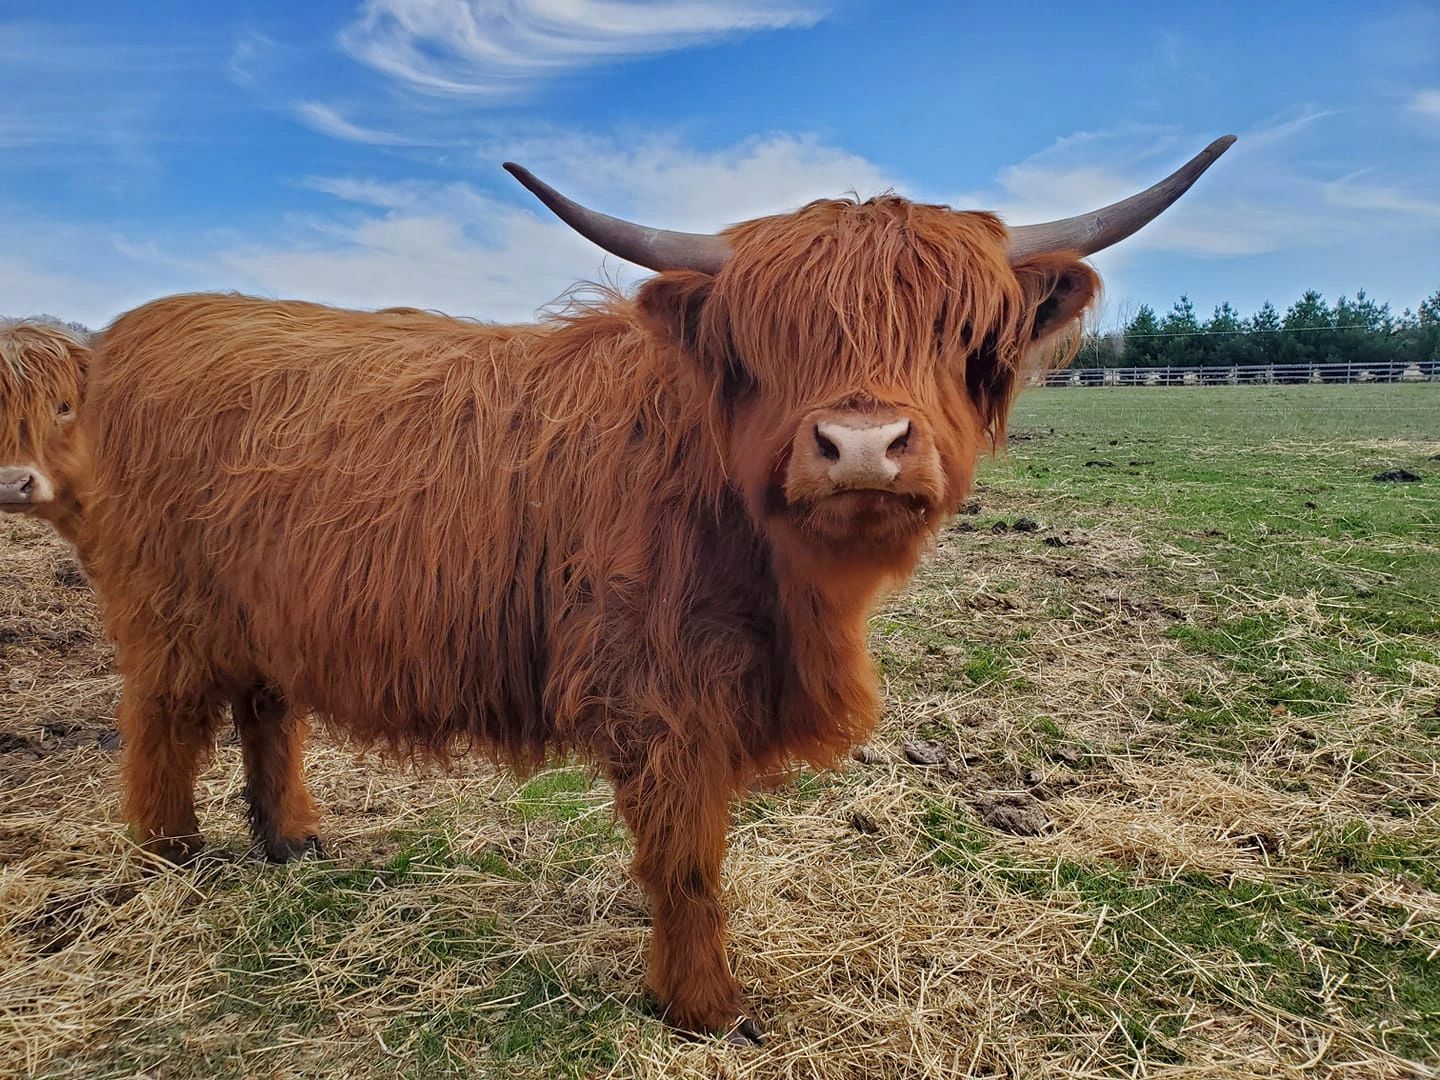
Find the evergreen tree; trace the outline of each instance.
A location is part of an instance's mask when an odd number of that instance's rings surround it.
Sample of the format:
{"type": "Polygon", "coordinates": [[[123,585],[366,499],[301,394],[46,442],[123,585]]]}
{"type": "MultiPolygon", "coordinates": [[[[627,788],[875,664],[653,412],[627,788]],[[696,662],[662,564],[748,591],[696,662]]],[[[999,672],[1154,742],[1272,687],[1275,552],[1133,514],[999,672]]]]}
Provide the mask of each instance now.
{"type": "Polygon", "coordinates": [[[1353,301],[1343,296],[1336,302],[1334,310],[1335,333],[1324,335],[1328,340],[1324,358],[1327,362],[1347,362],[1377,370],[1386,369],[1400,358],[1402,340],[1393,333],[1393,320],[1387,304],[1377,304],[1360,289],[1353,301]]]}
{"type": "Polygon", "coordinates": [[[1153,309],[1147,305],[1142,305],[1124,329],[1124,352],[1126,366],[1143,367],[1159,366],[1164,363],[1160,353],[1161,327],[1153,309]]]}
{"type": "Polygon", "coordinates": [[[1161,323],[1161,346],[1159,351],[1165,364],[1178,366],[1204,364],[1207,356],[1206,338],[1200,336],[1201,328],[1188,295],[1182,295],[1161,323]]]}
{"type": "Polygon", "coordinates": [[[1333,328],[1334,322],[1330,309],[1319,292],[1308,289],[1300,299],[1288,309],[1284,318],[1279,353],[1279,360],[1286,363],[1312,364],[1319,361],[1326,346],[1323,332],[1333,328]]]}
{"type": "Polygon", "coordinates": [[[1279,314],[1268,299],[1247,322],[1247,338],[1257,363],[1274,363],[1278,359],[1280,350],[1280,334],[1282,323],[1279,314]]]}
{"type": "Polygon", "coordinates": [[[1250,344],[1244,323],[1232,305],[1227,301],[1216,307],[1211,318],[1204,328],[1208,338],[1208,350],[1212,363],[1223,365],[1239,365],[1257,362],[1251,357],[1250,344]]]}
{"type": "Polygon", "coordinates": [[[1422,302],[1417,313],[1406,310],[1395,323],[1395,355],[1400,362],[1411,364],[1440,360],[1440,291],[1437,292],[1422,302]]]}

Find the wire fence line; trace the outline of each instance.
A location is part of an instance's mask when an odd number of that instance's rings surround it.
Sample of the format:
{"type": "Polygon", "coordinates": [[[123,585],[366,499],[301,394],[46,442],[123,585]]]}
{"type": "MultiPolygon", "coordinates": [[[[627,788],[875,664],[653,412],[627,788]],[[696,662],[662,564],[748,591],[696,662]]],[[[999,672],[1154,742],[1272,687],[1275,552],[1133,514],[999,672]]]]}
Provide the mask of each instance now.
{"type": "Polygon", "coordinates": [[[1416,362],[1390,362],[1280,363],[1245,365],[1118,367],[1100,368],[1074,368],[1037,374],[1029,379],[1031,386],[1056,387],[1187,386],[1373,383],[1380,382],[1418,383],[1440,381],[1440,359],[1416,362]]]}
{"type": "Polygon", "coordinates": [[[1276,327],[1257,328],[1250,326],[1242,326],[1219,329],[1208,328],[1182,331],[1129,332],[1121,328],[1099,333],[1093,336],[1101,338],[1118,336],[1127,340],[1146,339],[1167,339],[1216,336],[1285,335],[1339,331],[1356,329],[1374,332],[1376,328],[1368,323],[1351,323],[1316,326],[1276,327]]]}

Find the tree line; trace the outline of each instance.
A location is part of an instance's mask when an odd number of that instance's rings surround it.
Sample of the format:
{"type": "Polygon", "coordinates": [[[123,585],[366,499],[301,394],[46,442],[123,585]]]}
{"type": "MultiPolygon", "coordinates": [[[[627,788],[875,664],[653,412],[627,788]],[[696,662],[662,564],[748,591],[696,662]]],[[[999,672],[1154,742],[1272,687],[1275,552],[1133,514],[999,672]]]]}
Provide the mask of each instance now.
{"type": "Polygon", "coordinates": [[[1330,363],[1335,362],[1371,365],[1404,364],[1440,359],[1440,290],[1421,303],[1418,310],[1393,314],[1388,303],[1377,303],[1361,290],[1353,299],[1343,295],[1331,305],[1317,291],[1309,290],[1281,315],[1269,301],[1246,319],[1228,302],[1220,304],[1208,320],[1198,316],[1190,299],[1183,295],[1163,317],[1143,304],[1121,329],[1087,334],[1072,366],[1083,368],[1112,367],[1176,367],[1330,363]]]}

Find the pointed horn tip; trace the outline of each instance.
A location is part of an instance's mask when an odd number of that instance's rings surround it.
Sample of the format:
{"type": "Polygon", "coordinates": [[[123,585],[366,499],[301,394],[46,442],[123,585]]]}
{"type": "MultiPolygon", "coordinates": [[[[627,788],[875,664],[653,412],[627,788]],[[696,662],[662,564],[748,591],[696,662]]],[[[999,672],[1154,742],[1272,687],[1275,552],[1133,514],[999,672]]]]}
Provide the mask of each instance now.
{"type": "Polygon", "coordinates": [[[1228,134],[1215,139],[1183,166],[1171,178],[1177,178],[1186,173],[1189,177],[1186,187],[1212,166],[1237,140],[1236,135],[1228,134]]]}
{"type": "Polygon", "coordinates": [[[533,184],[538,183],[538,179],[531,171],[515,162],[507,161],[502,163],[502,168],[523,185],[533,191],[533,184]]]}
{"type": "Polygon", "coordinates": [[[1237,141],[1237,137],[1232,134],[1227,134],[1216,139],[1206,147],[1204,154],[1211,155],[1217,157],[1222,154],[1237,141]]]}
{"type": "MultiPolygon", "coordinates": [[[[570,201],[524,166],[508,161],[502,163],[502,167],[543,204],[563,220],[575,227],[575,223],[569,220],[564,208],[570,205],[570,201]]],[[[575,207],[578,211],[584,208],[575,207]]]]}

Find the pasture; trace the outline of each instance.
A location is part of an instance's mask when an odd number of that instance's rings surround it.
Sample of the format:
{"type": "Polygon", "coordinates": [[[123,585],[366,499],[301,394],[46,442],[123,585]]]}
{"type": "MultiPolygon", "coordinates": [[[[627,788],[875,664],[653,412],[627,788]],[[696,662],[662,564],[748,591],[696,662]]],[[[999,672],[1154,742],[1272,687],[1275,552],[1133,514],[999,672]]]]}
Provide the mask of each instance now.
{"type": "Polygon", "coordinates": [[[523,780],[463,760],[445,774],[367,758],[318,734],[307,755],[330,858],[269,867],[248,850],[238,746],[223,740],[199,788],[209,853],[188,871],[151,873],[118,824],[113,709],[118,689],[88,589],[64,546],[32,522],[0,518],[0,1074],[57,1076],[978,1077],[1418,1077],[1440,1070],[1440,384],[1032,391],[1019,399],[1007,456],[983,467],[974,505],[951,524],[920,576],[872,620],[872,643],[887,685],[887,713],[871,745],[841,772],[800,774],[738,806],[725,878],[733,960],[768,1039],[760,1050],[677,1036],[655,1019],[642,991],[646,926],[642,896],[625,872],[630,848],[602,786],[568,763],[523,780]],[[1418,483],[1372,479],[1395,468],[1420,475],[1418,483]]]}

